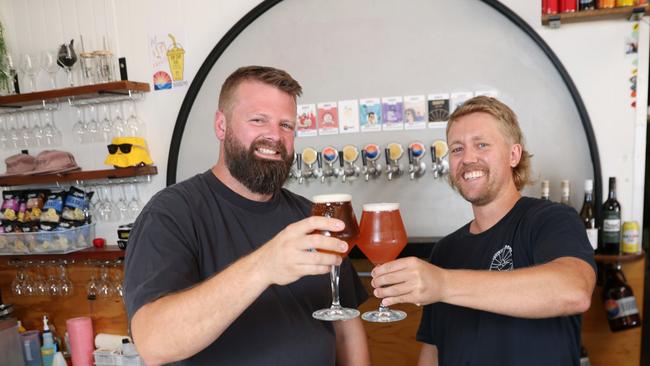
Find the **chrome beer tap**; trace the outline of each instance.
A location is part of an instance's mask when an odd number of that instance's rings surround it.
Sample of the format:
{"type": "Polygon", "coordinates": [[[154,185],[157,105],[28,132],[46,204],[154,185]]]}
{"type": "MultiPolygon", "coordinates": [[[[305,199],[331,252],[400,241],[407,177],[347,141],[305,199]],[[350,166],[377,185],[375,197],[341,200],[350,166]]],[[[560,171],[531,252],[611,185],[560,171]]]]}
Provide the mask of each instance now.
{"type": "Polygon", "coordinates": [[[409,145],[407,150],[408,154],[409,164],[409,176],[412,181],[417,177],[424,175],[426,171],[426,164],[421,160],[424,156],[426,151],[424,145],[419,142],[414,142],[409,145]]]}
{"type": "Polygon", "coordinates": [[[334,169],[334,177],[338,178],[342,177],[343,182],[345,182],[345,164],[342,150],[340,150],[339,152],[338,150],[338,155],[339,167],[334,169]]]}
{"type": "Polygon", "coordinates": [[[298,183],[298,184],[302,184],[304,179],[303,177],[302,166],[302,154],[300,153],[296,153],[295,156],[296,164],[296,168],[295,173],[291,173],[293,174],[295,179],[297,179],[298,183]]]}
{"type": "Polygon", "coordinates": [[[313,169],[312,172],[312,176],[316,179],[320,178],[322,183],[324,179],[323,176],[323,169],[321,152],[318,152],[316,155],[317,168],[313,169]]]}
{"type": "Polygon", "coordinates": [[[362,151],[362,173],[364,176],[365,181],[368,181],[370,176],[375,178],[381,175],[382,171],[382,167],[378,160],[380,156],[381,152],[378,145],[374,144],[367,144],[362,151]]]}
{"type": "Polygon", "coordinates": [[[387,178],[390,182],[392,180],[393,176],[398,177],[402,175],[403,171],[399,163],[399,159],[403,156],[403,149],[401,145],[397,143],[390,143],[386,149],[385,147],[385,153],[387,178]]]}
{"type": "Polygon", "coordinates": [[[349,176],[351,179],[355,179],[360,175],[361,170],[355,163],[358,159],[359,154],[358,150],[355,146],[351,145],[345,145],[340,153],[339,158],[341,162],[343,170],[342,181],[344,184],[349,176]]]}
{"type": "Polygon", "coordinates": [[[437,140],[432,143],[430,150],[431,150],[432,168],[434,178],[439,178],[448,173],[449,169],[447,160],[443,158],[445,158],[448,151],[448,147],[445,141],[437,140]]]}

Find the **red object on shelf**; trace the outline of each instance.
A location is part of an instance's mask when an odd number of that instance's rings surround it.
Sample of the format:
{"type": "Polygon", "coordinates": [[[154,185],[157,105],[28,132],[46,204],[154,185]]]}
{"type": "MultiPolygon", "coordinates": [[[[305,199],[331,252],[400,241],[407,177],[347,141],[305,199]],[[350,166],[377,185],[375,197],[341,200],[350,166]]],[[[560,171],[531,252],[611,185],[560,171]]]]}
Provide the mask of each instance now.
{"type": "Polygon", "coordinates": [[[577,9],[577,0],[560,0],[560,5],[559,10],[561,13],[570,12],[575,12],[577,9]]]}
{"type": "Polygon", "coordinates": [[[542,0],[542,14],[546,14],[550,15],[557,14],[559,9],[559,4],[560,0],[542,0]]]}
{"type": "Polygon", "coordinates": [[[98,248],[102,248],[105,246],[106,242],[107,241],[103,238],[94,238],[92,242],[94,247],[98,248]]]}

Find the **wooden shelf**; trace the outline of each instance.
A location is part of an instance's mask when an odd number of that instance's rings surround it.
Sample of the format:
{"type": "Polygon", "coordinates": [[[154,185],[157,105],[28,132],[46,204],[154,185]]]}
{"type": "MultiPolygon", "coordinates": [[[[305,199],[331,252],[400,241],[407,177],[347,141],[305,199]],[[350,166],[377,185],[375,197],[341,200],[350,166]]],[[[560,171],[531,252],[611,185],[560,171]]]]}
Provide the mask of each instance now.
{"type": "Polygon", "coordinates": [[[633,6],[604,9],[586,10],[567,13],[560,13],[552,15],[546,14],[542,15],[542,25],[551,25],[551,22],[558,21],[561,23],[569,23],[590,21],[607,19],[622,18],[629,18],[635,13],[642,15],[648,14],[650,10],[650,5],[643,5],[639,6],[633,6]]]}
{"type": "Polygon", "coordinates": [[[62,99],[81,100],[101,97],[111,95],[129,95],[129,92],[150,92],[150,87],[148,83],[128,81],[117,81],[107,83],[79,86],[20,94],[5,96],[0,97],[0,108],[7,109],[15,109],[29,106],[40,105],[48,101],[58,101],[62,99]]]}
{"type": "Polygon", "coordinates": [[[11,256],[13,255],[0,256],[0,263],[5,265],[12,260],[19,260],[23,261],[30,260],[43,260],[62,259],[79,261],[82,260],[113,260],[125,257],[125,251],[120,249],[116,246],[107,246],[102,248],[91,247],[83,250],[65,254],[41,254],[19,255],[11,256]]]}
{"type": "Polygon", "coordinates": [[[26,175],[6,177],[0,177],[0,186],[18,186],[23,185],[52,184],[70,182],[94,180],[109,179],[116,179],[157,174],[157,166],[141,166],[139,167],[116,168],[103,170],[79,171],[56,174],[32,175],[26,175]]]}
{"type": "Polygon", "coordinates": [[[626,263],[638,261],[643,259],[646,253],[642,252],[641,253],[631,254],[610,255],[600,254],[595,254],[595,261],[599,263],[626,263]]]}

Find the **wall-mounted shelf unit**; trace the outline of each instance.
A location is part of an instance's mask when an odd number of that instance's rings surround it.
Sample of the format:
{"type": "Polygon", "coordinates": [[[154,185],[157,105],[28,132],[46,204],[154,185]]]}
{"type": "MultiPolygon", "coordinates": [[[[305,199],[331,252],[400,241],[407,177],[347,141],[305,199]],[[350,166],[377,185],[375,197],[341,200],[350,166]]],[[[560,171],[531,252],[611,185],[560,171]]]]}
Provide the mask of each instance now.
{"type": "Polygon", "coordinates": [[[0,186],[17,186],[26,185],[49,184],[58,184],[70,182],[74,183],[82,181],[101,180],[109,180],[152,175],[157,175],[157,166],[139,166],[137,167],[118,168],[101,170],[79,171],[56,174],[32,175],[27,175],[4,177],[0,177],[0,186]]]}
{"type": "Polygon", "coordinates": [[[146,83],[130,81],[116,81],[107,83],[71,87],[4,96],[0,97],[0,108],[5,111],[18,110],[21,108],[33,106],[44,106],[49,103],[57,103],[63,101],[81,101],[106,97],[123,96],[129,96],[135,93],[142,93],[150,91],[150,85],[146,83]]]}
{"type": "Polygon", "coordinates": [[[628,19],[645,15],[650,11],[650,5],[641,5],[639,6],[633,6],[604,9],[586,10],[566,13],[562,13],[550,15],[546,14],[542,15],[542,24],[554,28],[558,27],[563,23],[570,23],[591,21],[609,19],[623,18],[628,19]]]}

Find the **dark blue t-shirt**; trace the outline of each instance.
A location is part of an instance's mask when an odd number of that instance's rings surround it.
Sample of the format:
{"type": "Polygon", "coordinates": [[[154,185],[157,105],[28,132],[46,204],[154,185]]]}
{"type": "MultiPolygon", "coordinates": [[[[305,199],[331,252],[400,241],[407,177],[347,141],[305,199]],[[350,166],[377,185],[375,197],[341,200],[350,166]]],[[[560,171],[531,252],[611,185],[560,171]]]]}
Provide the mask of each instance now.
{"type": "MultiPolygon", "coordinates": [[[[283,189],[267,202],[251,201],[233,192],[215,177],[211,170],[190,179],[167,188],[156,194],[146,206],[136,221],[127,246],[124,288],[127,311],[130,320],[140,307],[167,294],[185,289],[206,280],[240,258],[259,248],[287,226],[310,215],[311,201],[283,189]]],[[[286,286],[270,286],[208,347],[189,359],[176,363],[180,365],[334,365],[336,356],[334,331],[331,323],[314,319],[311,312],[331,305],[330,275],[305,276],[286,286]]],[[[355,308],[368,297],[350,262],[346,259],[341,267],[340,298],[342,305],[355,308]]]]}
{"type": "MultiPolygon", "coordinates": [[[[422,318],[416,340],[437,346],[440,365],[493,365],[498,366],[517,365],[579,365],[581,315],[536,319],[519,318],[442,303],[434,303],[424,307],[422,318]]],[[[575,210],[568,206],[523,196],[507,215],[491,228],[479,234],[470,234],[468,224],[443,239],[434,246],[430,260],[432,264],[449,269],[460,269],[508,271],[543,264],[561,257],[576,257],[584,260],[595,268],[593,252],[588,240],[584,226],[575,210]]]]}

